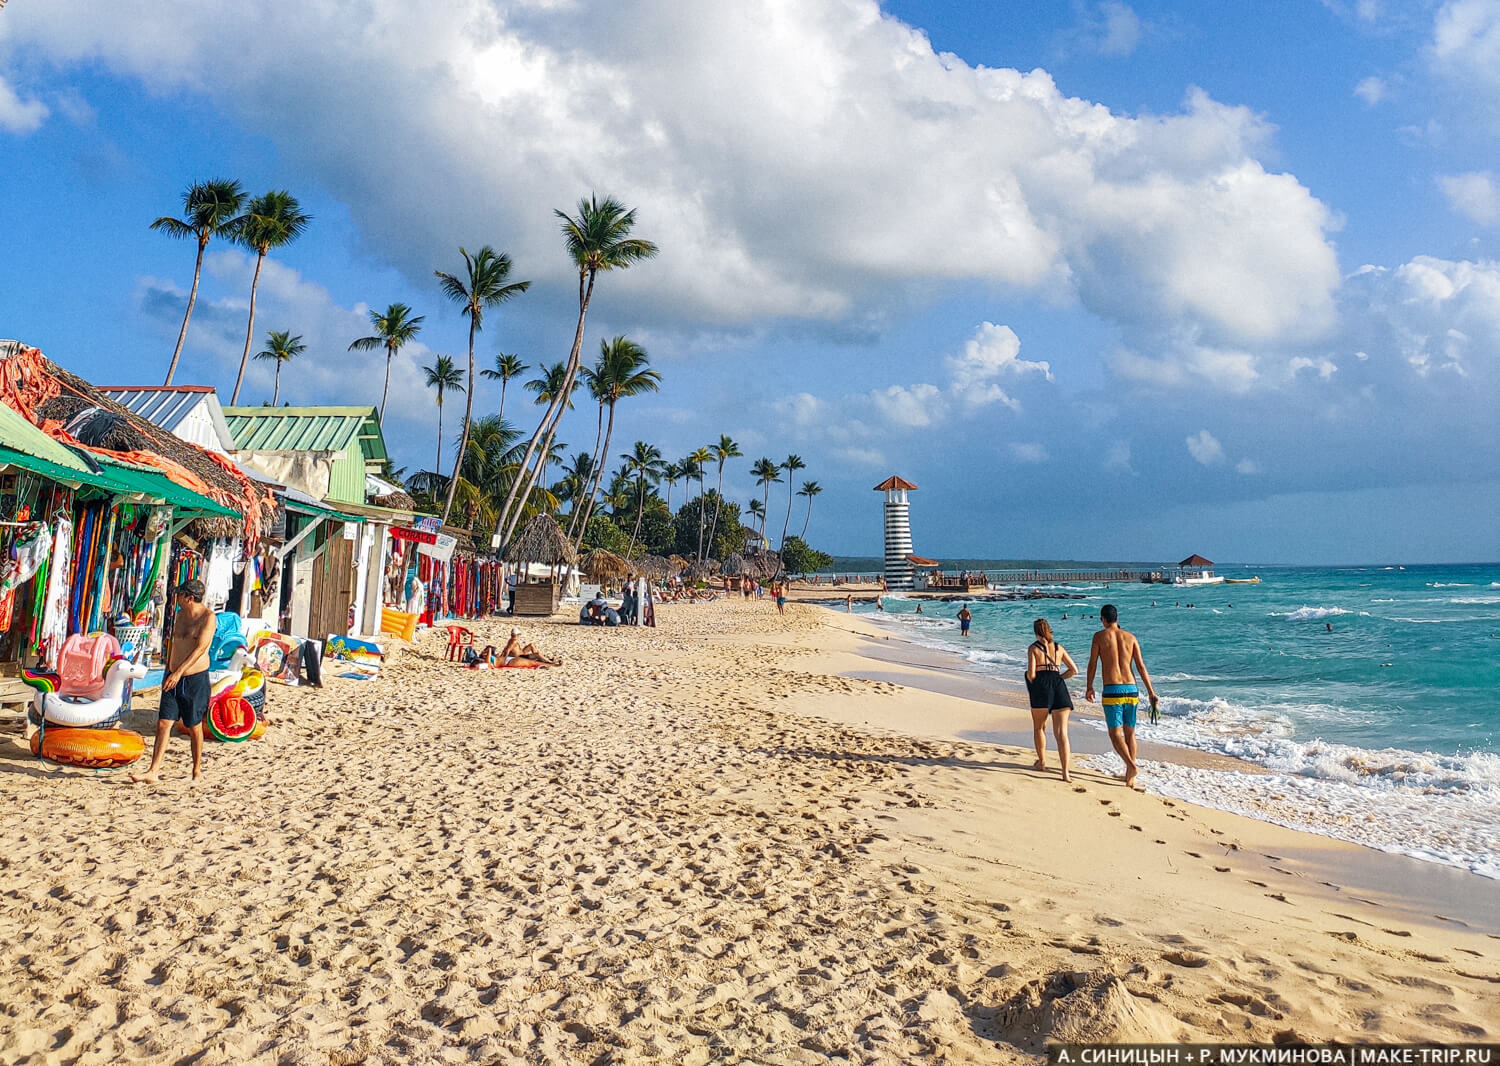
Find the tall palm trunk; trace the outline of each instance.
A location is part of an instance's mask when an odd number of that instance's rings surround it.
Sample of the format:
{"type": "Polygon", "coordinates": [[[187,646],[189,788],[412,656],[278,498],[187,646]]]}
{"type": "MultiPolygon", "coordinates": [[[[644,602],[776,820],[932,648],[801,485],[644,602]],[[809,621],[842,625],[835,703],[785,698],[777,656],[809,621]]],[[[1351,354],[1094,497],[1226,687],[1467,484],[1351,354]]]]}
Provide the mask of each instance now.
{"type": "MultiPolygon", "coordinates": [[[[569,393],[581,352],[587,312],[594,284],[594,276],[580,270],[580,310],[569,360],[569,367],[561,397],[555,397],[530,440],[521,463],[521,471],[523,475],[527,470],[537,446],[555,410],[569,393]]],[[[523,476],[519,476],[513,482],[501,509],[496,530],[503,544],[508,541],[519,519],[519,509],[516,505],[516,499],[521,490],[523,476]]],[[[528,479],[524,492],[529,496],[531,485],[528,479]]]]}
{"type": "Polygon", "coordinates": [[[640,527],[644,509],[645,481],[643,477],[639,483],[637,516],[630,540],[630,545],[627,551],[627,559],[633,557],[633,550],[640,527]]]}
{"type": "MultiPolygon", "coordinates": [[[[606,402],[601,401],[599,405],[598,418],[596,428],[596,442],[595,447],[590,454],[592,459],[596,461],[603,437],[603,425],[606,402]]],[[[581,501],[575,501],[566,535],[570,540],[575,533],[580,510],[581,501]]],[[[580,496],[593,485],[594,478],[592,469],[579,487],[580,496]]]]}
{"type": "Polygon", "coordinates": [[[437,453],[434,470],[434,474],[439,474],[442,468],[441,457],[442,433],[442,421],[443,405],[440,391],[438,399],[438,420],[437,443],[437,453]]]}
{"type": "Polygon", "coordinates": [[[768,516],[769,481],[765,483],[763,498],[763,506],[760,525],[761,526],[760,533],[762,540],[767,540],[765,535],[767,526],[768,516]]]}
{"type": "Polygon", "coordinates": [[[706,512],[705,485],[703,473],[700,465],[699,477],[700,487],[700,510],[698,530],[698,540],[697,561],[701,563],[704,558],[704,536],[706,525],[705,516],[706,512]]]}
{"type": "Polygon", "coordinates": [[[472,412],[475,377],[474,342],[476,327],[476,312],[471,307],[468,352],[468,383],[463,428],[452,474],[446,494],[441,519],[442,523],[446,524],[450,513],[462,462],[466,453],[472,412]]]}
{"type": "Polygon", "coordinates": [[[397,349],[389,340],[386,345],[387,349],[387,358],[382,396],[379,412],[380,418],[383,423],[384,412],[388,399],[389,379],[392,361],[397,349]]]}
{"type": "Polygon", "coordinates": [[[787,530],[789,526],[790,515],[794,499],[794,492],[790,478],[788,479],[788,504],[779,551],[784,551],[785,542],[787,530]]]}
{"type": "Polygon", "coordinates": [[[258,256],[252,282],[247,329],[243,355],[234,389],[231,398],[231,405],[236,404],[241,390],[249,357],[253,335],[259,274],[266,254],[262,251],[258,256]]]}
{"type": "Polygon", "coordinates": [[[810,514],[812,502],[812,496],[808,495],[808,501],[807,510],[804,521],[804,525],[798,539],[802,539],[805,545],[806,533],[810,519],[810,514]]]}
{"type": "Polygon", "coordinates": [[[164,385],[171,385],[183,346],[190,318],[194,308],[201,274],[201,267],[207,243],[207,238],[199,238],[193,281],[183,321],[165,380],[164,385]]]}
{"type": "Polygon", "coordinates": [[[607,426],[602,446],[600,447],[592,479],[592,488],[589,493],[585,512],[575,540],[575,551],[580,547],[592,514],[602,480],[604,464],[612,438],[614,411],[614,403],[609,403],[607,426]]]}
{"type": "Polygon", "coordinates": [[[716,534],[717,525],[722,508],[722,482],[724,463],[721,459],[719,466],[716,490],[716,503],[715,510],[710,528],[708,540],[710,553],[712,548],[716,534]]]}
{"type": "Polygon", "coordinates": [[[277,360],[274,375],[273,397],[272,406],[274,409],[279,399],[279,375],[281,367],[281,360],[277,360]]]}

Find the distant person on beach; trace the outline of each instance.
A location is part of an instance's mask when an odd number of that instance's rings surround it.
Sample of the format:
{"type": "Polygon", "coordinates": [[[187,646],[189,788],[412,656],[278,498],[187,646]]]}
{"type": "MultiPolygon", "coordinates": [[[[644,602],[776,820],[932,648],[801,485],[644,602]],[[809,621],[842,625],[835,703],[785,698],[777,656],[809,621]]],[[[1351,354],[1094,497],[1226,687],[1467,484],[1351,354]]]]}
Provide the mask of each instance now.
{"type": "Polygon", "coordinates": [[[961,635],[968,638],[972,618],[972,615],[966,603],[958,613],[957,617],[960,623],[961,635]]]}
{"type": "Polygon", "coordinates": [[[543,655],[532,643],[522,644],[519,629],[513,628],[507,642],[501,650],[498,657],[501,664],[506,664],[516,660],[526,660],[536,662],[545,666],[561,666],[561,660],[543,655]]]}
{"type": "Polygon", "coordinates": [[[779,614],[784,615],[785,611],[787,587],[784,582],[773,583],[773,593],[775,597],[776,606],[779,614]]]}
{"type": "Polygon", "coordinates": [[[162,683],[157,729],[151,762],[145,773],[129,775],[134,783],[154,783],[160,779],[160,769],[172,728],[179,721],[188,732],[192,759],[192,779],[201,777],[204,723],[210,704],[209,652],[216,630],[215,613],[202,603],[206,589],[202,581],[191,579],[177,586],[172,594],[176,609],[169,651],[168,670],[162,683]]]}
{"type": "Polygon", "coordinates": [[[1325,623],[1326,631],[1329,632],[1333,632],[1333,627],[1330,621],[1329,623],[1325,623]]]}
{"type": "Polygon", "coordinates": [[[876,609],[883,612],[885,610],[882,597],[878,595],[877,596],[874,601],[876,609]]]}
{"type": "Polygon", "coordinates": [[[846,613],[852,613],[852,594],[846,596],[846,613]]]}
{"type": "Polygon", "coordinates": [[[921,604],[917,604],[916,611],[915,613],[919,615],[923,614],[923,608],[921,604]]]}
{"type": "Polygon", "coordinates": [[[1110,603],[1100,608],[1099,616],[1104,628],[1094,634],[1088,662],[1085,699],[1092,703],[1095,698],[1094,680],[1096,667],[1101,665],[1103,687],[1101,700],[1112,745],[1125,763],[1124,784],[1134,789],[1138,771],[1137,746],[1135,736],[1139,695],[1136,680],[1137,671],[1148,694],[1153,722],[1158,716],[1158,698],[1144,663],[1139,641],[1134,635],[1119,627],[1117,608],[1110,603]]]}
{"type": "Polygon", "coordinates": [[[1033,628],[1036,639],[1028,648],[1026,681],[1033,723],[1034,742],[1037,758],[1034,769],[1045,770],[1046,725],[1050,714],[1059,754],[1062,781],[1071,782],[1069,771],[1070,748],[1067,735],[1068,717],[1073,705],[1065,682],[1077,673],[1076,665],[1067,651],[1055,642],[1049,622],[1039,618],[1034,621],[1033,628]]]}

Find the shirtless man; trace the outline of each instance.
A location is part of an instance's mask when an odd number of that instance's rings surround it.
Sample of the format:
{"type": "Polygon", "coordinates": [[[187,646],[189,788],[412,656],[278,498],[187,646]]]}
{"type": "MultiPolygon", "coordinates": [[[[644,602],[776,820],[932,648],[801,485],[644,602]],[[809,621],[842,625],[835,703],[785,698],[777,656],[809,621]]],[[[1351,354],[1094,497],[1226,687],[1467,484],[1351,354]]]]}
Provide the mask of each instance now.
{"type": "Polygon", "coordinates": [[[201,777],[204,722],[210,702],[209,653],[216,626],[215,613],[203,604],[204,584],[197,580],[188,580],[172,591],[176,610],[167,671],[162,685],[158,722],[151,764],[145,773],[130,775],[133,782],[156,782],[161,778],[160,769],[171,730],[179,720],[188,731],[192,756],[192,778],[201,777]]]}
{"type": "Polygon", "coordinates": [[[499,663],[503,664],[515,659],[524,659],[534,661],[547,666],[556,666],[561,665],[561,660],[547,657],[540,653],[533,644],[521,645],[520,630],[513,628],[508,641],[501,650],[499,654],[499,663]]]}
{"type": "Polygon", "coordinates": [[[1136,683],[1136,672],[1147,691],[1154,721],[1157,714],[1158,698],[1144,663],[1139,642],[1133,634],[1120,628],[1116,606],[1107,604],[1100,608],[1099,617],[1104,627],[1094,635],[1088,660],[1085,699],[1092,703],[1095,698],[1094,682],[1096,667],[1102,664],[1102,701],[1108,732],[1114,749],[1125,763],[1124,784],[1134,789],[1138,771],[1135,732],[1139,694],[1136,683]]]}

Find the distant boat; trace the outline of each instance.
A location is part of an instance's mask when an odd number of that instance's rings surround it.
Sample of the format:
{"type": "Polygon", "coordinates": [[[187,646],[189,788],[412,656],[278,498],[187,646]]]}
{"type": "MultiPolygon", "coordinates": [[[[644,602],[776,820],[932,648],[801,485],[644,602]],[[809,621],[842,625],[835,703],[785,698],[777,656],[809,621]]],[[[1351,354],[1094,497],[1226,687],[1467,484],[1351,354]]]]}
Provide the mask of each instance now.
{"type": "Polygon", "coordinates": [[[1210,573],[1190,576],[1178,575],[1172,584],[1183,586],[1212,585],[1225,583],[1226,579],[1220,576],[1216,576],[1210,573]]]}
{"type": "Polygon", "coordinates": [[[1225,578],[1223,583],[1232,584],[1259,584],[1262,580],[1257,576],[1253,576],[1247,579],[1239,579],[1225,578]]]}

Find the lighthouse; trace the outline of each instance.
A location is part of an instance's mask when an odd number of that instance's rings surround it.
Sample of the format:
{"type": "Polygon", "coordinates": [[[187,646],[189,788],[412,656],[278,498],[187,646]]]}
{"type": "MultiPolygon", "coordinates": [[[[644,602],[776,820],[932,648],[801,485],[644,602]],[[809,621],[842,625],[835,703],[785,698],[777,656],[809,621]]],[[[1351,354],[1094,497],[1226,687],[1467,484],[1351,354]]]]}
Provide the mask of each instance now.
{"type": "Polygon", "coordinates": [[[912,562],[910,558],[913,551],[907,492],[917,491],[917,486],[897,476],[892,476],[876,486],[874,490],[884,492],[884,574],[887,587],[893,590],[909,590],[914,587],[912,562]]]}

